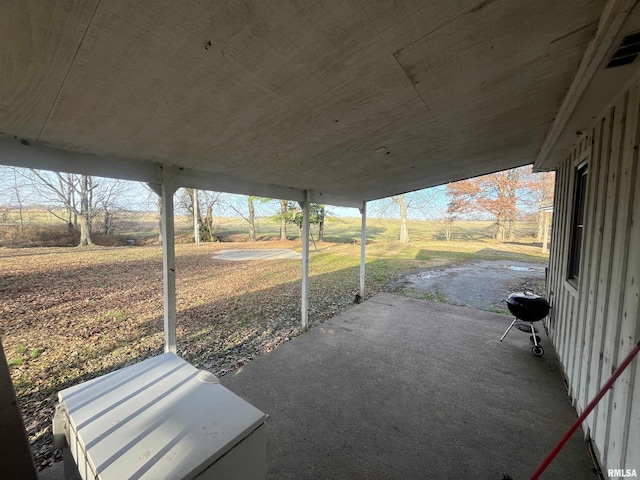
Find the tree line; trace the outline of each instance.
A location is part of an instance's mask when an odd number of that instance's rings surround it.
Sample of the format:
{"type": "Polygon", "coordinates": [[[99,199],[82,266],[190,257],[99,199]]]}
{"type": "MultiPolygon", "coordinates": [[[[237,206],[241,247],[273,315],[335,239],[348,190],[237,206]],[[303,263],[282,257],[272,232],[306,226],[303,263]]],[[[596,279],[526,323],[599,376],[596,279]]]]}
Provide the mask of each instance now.
{"type": "MultiPolygon", "coordinates": [[[[552,206],[553,202],[555,175],[551,172],[533,173],[531,167],[520,167],[491,174],[450,183],[446,185],[444,192],[447,202],[445,210],[432,218],[438,221],[444,240],[451,241],[453,234],[453,226],[455,221],[478,218],[493,220],[493,237],[497,242],[514,241],[517,237],[516,221],[528,218],[532,218],[536,226],[536,241],[542,241],[544,221],[542,207],[552,206]]],[[[399,216],[400,222],[399,243],[406,243],[410,241],[407,221],[412,212],[418,212],[418,217],[424,217],[425,212],[435,209],[433,205],[437,197],[433,189],[428,189],[395,196],[384,202],[378,212],[388,217],[388,211],[392,210],[399,216]]]]}
{"type": "MultiPolygon", "coordinates": [[[[531,216],[537,224],[537,240],[541,241],[543,223],[540,207],[552,205],[555,178],[552,173],[532,173],[530,166],[518,168],[448,184],[442,193],[431,189],[397,195],[385,200],[374,202],[373,214],[400,217],[399,242],[404,243],[411,241],[407,221],[409,217],[430,218],[438,220],[444,239],[451,240],[454,222],[472,218],[493,219],[494,237],[497,241],[512,241],[517,237],[516,221],[531,216]],[[443,194],[448,202],[444,211],[433,206],[443,194]],[[439,211],[435,218],[432,212],[439,211]]],[[[159,198],[149,188],[138,187],[132,199],[130,182],[80,175],[0,166],[0,204],[4,204],[5,211],[10,206],[19,212],[20,229],[24,228],[23,213],[24,207],[35,199],[46,207],[51,214],[67,224],[69,230],[79,234],[79,246],[92,245],[92,233],[112,234],[115,221],[134,200],[139,204],[141,195],[145,196],[144,205],[155,204],[159,220],[161,215],[159,198]]],[[[288,240],[288,229],[294,229],[300,238],[302,229],[302,208],[297,202],[252,196],[228,195],[217,192],[184,188],[175,193],[176,211],[188,214],[193,220],[195,239],[202,241],[219,241],[214,223],[214,212],[231,212],[246,222],[250,241],[256,241],[257,210],[272,210],[271,219],[280,224],[280,240],[288,240]]],[[[325,221],[329,213],[324,205],[310,204],[310,223],[316,226],[318,239],[323,240],[325,221]]]]}
{"type": "Polygon", "coordinates": [[[447,184],[447,194],[449,201],[445,219],[450,222],[470,214],[482,214],[487,215],[494,220],[494,239],[501,242],[515,240],[517,236],[516,221],[528,214],[534,218],[536,225],[536,240],[541,242],[543,231],[543,214],[541,208],[553,205],[555,175],[551,172],[533,173],[531,167],[521,167],[447,184]]]}
{"type": "Polygon", "coordinates": [[[18,211],[19,229],[24,231],[24,211],[27,206],[34,203],[42,205],[54,217],[67,224],[69,231],[79,233],[79,246],[93,245],[91,232],[112,233],[116,216],[126,208],[123,200],[127,199],[126,186],[122,181],[96,177],[56,172],[50,172],[12,167],[3,167],[0,171],[0,193],[6,202],[1,213],[5,216],[8,208],[13,207],[18,211]]]}
{"type": "MultiPolygon", "coordinates": [[[[271,219],[280,224],[279,240],[283,241],[288,240],[287,227],[296,227],[298,239],[302,236],[303,215],[301,206],[298,202],[254,196],[225,196],[220,193],[186,188],[178,193],[177,205],[191,215],[196,230],[193,234],[203,241],[216,241],[213,212],[215,205],[220,205],[223,210],[231,211],[247,223],[249,238],[250,242],[256,242],[256,204],[266,204],[277,205],[278,211],[271,215],[271,219]],[[207,211],[205,215],[201,215],[203,211],[207,211]]],[[[322,242],[324,234],[324,224],[328,212],[325,205],[315,203],[311,203],[309,207],[309,224],[317,226],[318,239],[322,242]]]]}
{"type": "MultiPolygon", "coordinates": [[[[113,233],[115,221],[128,211],[133,202],[148,209],[154,205],[159,223],[161,218],[161,203],[159,197],[145,184],[90,176],[12,167],[0,167],[0,223],[7,220],[9,210],[17,210],[19,227],[22,232],[25,226],[24,212],[28,205],[37,204],[43,207],[50,215],[67,224],[68,229],[79,236],[79,246],[93,245],[92,235],[97,232],[108,235],[113,233]],[[135,187],[132,194],[132,183],[135,187]]],[[[280,224],[280,240],[287,240],[287,228],[295,228],[300,238],[302,227],[302,209],[297,202],[251,196],[233,195],[181,187],[176,193],[174,199],[176,212],[189,215],[193,220],[195,237],[202,241],[219,241],[214,223],[214,212],[232,212],[234,216],[240,217],[247,223],[250,241],[256,241],[257,205],[271,204],[273,212],[272,219],[280,224]]],[[[310,223],[318,226],[318,237],[322,239],[327,211],[324,205],[310,204],[310,223]]]]}

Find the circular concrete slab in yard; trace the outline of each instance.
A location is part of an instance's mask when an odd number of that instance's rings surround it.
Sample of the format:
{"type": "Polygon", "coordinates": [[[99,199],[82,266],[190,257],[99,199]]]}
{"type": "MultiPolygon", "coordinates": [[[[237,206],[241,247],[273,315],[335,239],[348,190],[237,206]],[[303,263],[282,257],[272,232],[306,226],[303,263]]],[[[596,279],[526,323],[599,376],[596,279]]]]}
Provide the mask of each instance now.
{"type": "Polygon", "coordinates": [[[240,249],[236,250],[222,250],[213,258],[220,260],[238,261],[255,260],[271,260],[294,259],[301,259],[301,254],[292,250],[286,249],[240,249]]]}

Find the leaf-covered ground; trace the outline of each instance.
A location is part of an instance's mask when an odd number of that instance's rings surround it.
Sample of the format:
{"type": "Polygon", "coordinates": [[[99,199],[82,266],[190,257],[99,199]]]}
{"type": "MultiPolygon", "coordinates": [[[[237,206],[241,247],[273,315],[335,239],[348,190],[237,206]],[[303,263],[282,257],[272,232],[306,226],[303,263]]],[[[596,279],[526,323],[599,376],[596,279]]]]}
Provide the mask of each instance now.
{"type": "MultiPolygon", "coordinates": [[[[51,449],[51,419],[59,390],[160,353],[163,349],[163,304],[161,247],[125,247],[0,249],[0,333],[38,467],[42,469],[60,458],[60,452],[51,449]]],[[[220,376],[267,352],[300,333],[300,260],[228,262],[214,259],[216,251],[231,248],[301,248],[298,242],[259,242],[255,243],[176,245],[176,276],[178,331],[178,354],[200,368],[207,369],[220,376]]],[[[428,244],[405,246],[381,244],[368,246],[367,279],[367,296],[389,288],[398,276],[431,266],[463,261],[469,258],[514,255],[518,257],[536,255],[537,249],[515,246],[504,252],[501,246],[468,246],[448,244],[446,252],[428,244]]],[[[351,307],[359,285],[359,245],[323,243],[320,252],[310,254],[310,321],[312,327],[351,307]]]]}

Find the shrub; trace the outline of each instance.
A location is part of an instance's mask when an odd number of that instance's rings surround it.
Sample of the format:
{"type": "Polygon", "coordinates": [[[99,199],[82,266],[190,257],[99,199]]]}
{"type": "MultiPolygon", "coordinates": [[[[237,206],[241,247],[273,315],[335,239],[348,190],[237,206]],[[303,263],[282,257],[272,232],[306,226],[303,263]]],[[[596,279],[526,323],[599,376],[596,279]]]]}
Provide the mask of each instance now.
{"type": "Polygon", "coordinates": [[[27,225],[21,230],[18,225],[4,225],[0,226],[0,246],[7,247],[44,247],[67,246],[77,245],[79,242],[79,235],[76,231],[71,230],[64,224],[58,224],[54,225],[27,225]]]}

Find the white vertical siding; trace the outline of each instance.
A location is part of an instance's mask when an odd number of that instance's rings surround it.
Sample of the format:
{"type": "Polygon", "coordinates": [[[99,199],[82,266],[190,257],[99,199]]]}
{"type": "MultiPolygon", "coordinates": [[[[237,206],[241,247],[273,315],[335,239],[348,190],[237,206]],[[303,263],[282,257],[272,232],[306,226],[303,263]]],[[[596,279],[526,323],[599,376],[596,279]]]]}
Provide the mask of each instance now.
{"type": "MultiPolygon", "coordinates": [[[[637,82],[597,119],[559,167],[556,179],[556,194],[548,288],[553,309],[547,325],[564,371],[570,395],[578,411],[582,411],[603,385],[640,336],[640,174],[638,170],[638,149],[640,142],[640,86],[637,82]],[[586,160],[588,164],[588,183],[579,280],[576,286],[567,281],[567,274],[573,207],[574,184],[576,167],[586,160]]],[[[640,368],[637,359],[617,381],[613,390],[602,399],[583,427],[590,438],[603,468],[637,468],[640,457],[640,368]]]]}
{"type": "Polygon", "coordinates": [[[601,333],[601,324],[596,327],[595,316],[595,308],[598,291],[598,282],[600,270],[600,258],[603,250],[604,213],[605,209],[604,202],[600,200],[605,197],[608,174],[608,161],[601,161],[602,157],[608,158],[612,128],[613,114],[612,108],[598,124],[598,132],[595,137],[598,144],[594,146],[592,166],[589,176],[589,192],[594,192],[592,207],[587,212],[587,244],[590,248],[585,248],[585,263],[588,269],[585,273],[588,277],[584,282],[581,290],[582,308],[580,312],[585,328],[583,349],[581,353],[581,368],[577,408],[580,412],[586,407],[588,399],[592,397],[593,389],[590,389],[592,355],[599,355],[600,345],[594,340],[600,337],[596,330],[601,333]]]}
{"type": "MultiPolygon", "coordinates": [[[[639,119],[640,99],[640,85],[630,91],[628,106],[627,132],[623,157],[627,159],[621,162],[621,184],[619,200],[618,228],[616,235],[620,245],[620,274],[617,278],[620,284],[617,311],[616,333],[614,340],[617,352],[610,357],[605,356],[605,364],[612,371],[624,359],[640,333],[639,319],[640,241],[640,178],[638,174],[638,146],[640,142],[640,123],[639,119]]],[[[639,450],[630,456],[627,447],[631,436],[640,437],[640,422],[637,416],[633,422],[630,416],[633,400],[635,371],[640,358],[617,381],[616,387],[610,395],[610,432],[624,431],[626,424],[633,424],[636,428],[626,436],[610,439],[607,456],[610,463],[624,465],[627,460],[635,462],[640,462],[639,450]]],[[[640,403],[640,384],[635,384],[636,401],[640,403]]]]}

